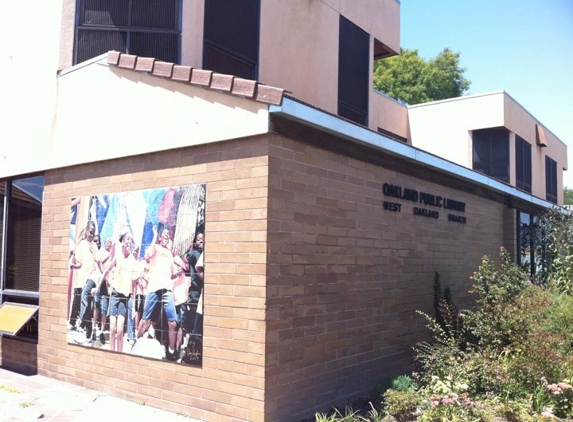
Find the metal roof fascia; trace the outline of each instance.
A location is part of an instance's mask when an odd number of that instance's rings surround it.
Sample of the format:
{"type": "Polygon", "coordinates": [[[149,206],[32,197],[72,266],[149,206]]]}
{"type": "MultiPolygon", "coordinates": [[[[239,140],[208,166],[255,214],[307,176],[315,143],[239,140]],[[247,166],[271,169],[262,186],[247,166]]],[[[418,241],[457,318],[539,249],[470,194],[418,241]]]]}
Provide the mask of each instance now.
{"type": "Polygon", "coordinates": [[[453,177],[486,186],[488,188],[544,208],[553,208],[557,205],[521,191],[514,187],[510,186],[465,167],[405,144],[400,143],[375,132],[313,107],[304,104],[285,96],[281,105],[270,105],[269,114],[278,114],[332,134],[341,135],[350,141],[371,147],[412,161],[440,172],[448,174],[453,177]]]}

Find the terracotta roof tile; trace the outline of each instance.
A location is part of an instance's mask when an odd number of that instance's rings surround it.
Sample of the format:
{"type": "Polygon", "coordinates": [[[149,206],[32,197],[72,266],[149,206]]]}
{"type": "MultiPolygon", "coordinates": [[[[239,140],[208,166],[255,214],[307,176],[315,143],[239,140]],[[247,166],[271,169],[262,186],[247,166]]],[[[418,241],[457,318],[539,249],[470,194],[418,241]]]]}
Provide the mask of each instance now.
{"type": "Polygon", "coordinates": [[[284,93],[284,89],[259,84],[256,91],[255,98],[258,101],[264,102],[272,104],[279,104],[282,102],[282,98],[284,93]]]}
{"type": "Polygon", "coordinates": [[[192,67],[188,66],[176,65],[173,68],[173,70],[172,79],[176,81],[185,82],[189,82],[191,77],[192,67]]]}
{"type": "Polygon", "coordinates": [[[119,60],[118,67],[123,68],[130,69],[134,69],[137,57],[136,55],[121,54],[119,58],[119,60]]]}
{"type": "Polygon", "coordinates": [[[253,98],[255,93],[256,89],[258,83],[256,81],[239,78],[235,78],[234,81],[232,90],[232,94],[244,96],[248,98],[253,98]]]}
{"type": "Polygon", "coordinates": [[[156,59],[152,58],[142,57],[137,57],[135,68],[136,71],[148,72],[152,72],[156,59]]]}
{"type": "Polygon", "coordinates": [[[109,51],[107,59],[108,65],[136,71],[148,73],[153,76],[167,78],[177,82],[186,83],[224,92],[237,96],[252,99],[267,104],[280,105],[286,93],[284,89],[265,85],[257,81],[239,78],[232,75],[223,74],[207,70],[194,68],[158,60],[154,58],[131,55],[114,51],[109,51]]]}
{"type": "Polygon", "coordinates": [[[121,53],[120,53],[116,51],[110,51],[108,54],[108,64],[113,65],[118,65],[121,53]]]}
{"type": "Polygon", "coordinates": [[[153,75],[155,76],[159,76],[169,78],[173,77],[172,76],[173,71],[174,63],[158,61],[156,61],[154,66],[153,69],[153,75]]]}
{"type": "Polygon", "coordinates": [[[234,76],[225,74],[214,73],[212,77],[211,84],[211,88],[214,89],[221,90],[227,92],[231,92],[232,89],[234,76]]]}
{"type": "Polygon", "coordinates": [[[212,76],[213,72],[208,70],[198,69],[193,69],[190,82],[192,84],[208,87],[210,86],[212,76]]]}

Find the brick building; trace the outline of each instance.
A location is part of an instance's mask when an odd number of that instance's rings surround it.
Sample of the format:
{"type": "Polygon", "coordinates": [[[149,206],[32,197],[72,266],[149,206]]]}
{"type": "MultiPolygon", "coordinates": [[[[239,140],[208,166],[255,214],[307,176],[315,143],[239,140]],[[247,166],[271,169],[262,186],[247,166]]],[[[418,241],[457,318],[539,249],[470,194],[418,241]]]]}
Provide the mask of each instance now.
{"type": "MultiPolygon", "coordinates": [[[[431,312],[435,272],[460,306],[470,305],[470,277],[484,255],[496,256],[502,245],[521,263],[535,263],[534,248],[522,243],[531,218],[554,204],[562,205],[562,171],[567,168],[566,146],[507,93],[497,92],[408,107],[372,90],[372,61],[399,52],[399,3],[394,0],[343,1],[251,0],[230,3],[222,1],[115,1],[64,0],[45,7],[61,18],[56,54],[15,75],[34,88],[49,86],[46,102],[30,108],[15,100],[12,121],[5,121],[0,149],[2,218],[1,316],[14,318],[15,310],[25,310],[17,328],[2,326],[1,365],[22,372],[40,374],[208,421],[293,421],[368,390],[383,377],[408,371],[412,345],[428,335],[415,310],[431,312]],[[195,362],[170,362],[167,356],[146,354],[128,346],[129,318],[126,314],[122,351],[112,349],[104,328],[104,342],[76,341],[79,325],[70,324],[75,273],[70,271],[70,252],[77,253],[82,228],[94,219],[97,233],[120,245],[118,234],[127,227],[141,250],[136,258],[145,259],[153,227],[169,227],[174,255],[181,257],[199,230],[205,234],[202,304],[201,341],[195,362]],[[15,125],[23,114],[36,125],[15,125]],[[176,197],[165,214],[168,193],[176,197]]],[[[169,351],[171,330],[157,319],[155,340],[169,351]]]]}

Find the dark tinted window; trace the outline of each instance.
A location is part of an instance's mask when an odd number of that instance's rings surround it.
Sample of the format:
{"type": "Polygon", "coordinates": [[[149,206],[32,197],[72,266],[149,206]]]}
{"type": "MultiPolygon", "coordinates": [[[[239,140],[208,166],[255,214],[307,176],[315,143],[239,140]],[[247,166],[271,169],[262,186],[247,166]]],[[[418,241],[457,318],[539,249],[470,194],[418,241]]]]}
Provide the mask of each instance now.
{"type": "Polygon", "coordinates": [[[338,114],[341,116],[363,125],[368,125],[368,100],[370,88],[368,83],[369,79],[370,60],[369,51],[369,34],[345,18],[341,14],[339,22],[339,48],[338,103],[338,114]]]}
{"type": "Polygon", "coordinates": [[[547,156],[546,155],[545,164],[546,190],[546,200],[547,200],[553,203],[557,203],[557,164],[554,160],[547,156]]]}
{"type": "Polygon", "coordinates": [[[532,180],[531,157],[531,145],[518,135],[516,135],[516,184],[517,188],[521,189],[527,192],[531,193],[532,189],[532,180]]]}
{"type": "Polygon", "coordinates": [[[473,169],[504,182],[509,183],[509,131],[502,129],[486,129],[474,131],[472,135],[473,151],[473,169]]]}
{"type": "Polygon", "coordinates": [[[204,48],[203,67],[217,72],[235,75],[248,79],[257,79],[258,67],[260,20],[260,0],[205,0],[204,36],[204,48]]]}
{"type": "Polygon", "coordinates": [[[171,62],[179,63],[180,16],[181,0],[78,0],[78,22],[76,26],[75,51],[75,63],[79,63],[112,50],[138,55],[152,57],[171,62]]]}

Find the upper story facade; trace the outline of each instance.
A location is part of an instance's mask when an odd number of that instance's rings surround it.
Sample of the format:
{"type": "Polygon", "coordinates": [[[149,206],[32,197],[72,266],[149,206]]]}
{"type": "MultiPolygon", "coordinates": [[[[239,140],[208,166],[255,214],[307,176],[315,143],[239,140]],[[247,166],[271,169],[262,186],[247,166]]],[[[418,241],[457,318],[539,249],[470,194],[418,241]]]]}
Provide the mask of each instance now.
{"type": "MultiPolygon", "coordinates": [[[[254,80],[282,88],[304,102],[374,129],[380,125],[376,116],[377,103],[384,99],[374,93],[372,77],[374,59],[396,55],[400,50],[400,3],[395,0],[361,0],[358,5],[355,0],[166,0],[161,2],[146,0],[64,0],[59,66],[63,69],[112,50],[143,56],[254,80]]],[[[403,134],[406,128],[406,115],[400,110],[401,126],[392,129],[403,134]]]]}
{"type": "Polygon", "coordinates": [[[412,106],[408,107],[409,137],[414,146],[513,186],[522,191],[555,204],[563,204],[563,172],[567,167],[567,146],[505,91],[494,92],[462,97],[412,106]]]}
{"type": "MultiPolygon", "coordinates": [[[[53,157],[53,131],[57,113],[58,81],[54,71],[80,67],[92,58],[112,50],[236,76],[281,88],[298,100],[361,125],[392,139],[429,152],[458,164],[485,174],[544,200],[562,205],[563,172],[567,167],[566,145],[508,94],[503,92],[465,97],[413,106],[404,105],[373,89],[373,60],[394,56],[400,51],[400,3],[395,0],[285,0],[108,0],[30,0],[39,13],[31,17],[30,26],[49,25],[50,30],[42,33],[40,49],[36,38],[13,40],[6,55],[3,91],[9,99],[13,113],[2,117],[0,135],[11,140],[10,149],[0,155],[0,177],[44,169],[29,153],[29,139],[47,139],[46,145],[40,141],[34,148],[38,157],[53,157]],[[23,91],[36,93],[32,102],[23,91]],[[33,116],[35,125],[28,124],[33,116]]],[[[26,6],[16,3],[5,6],[14,23],[26,16],[26,6]]],[[[5,28],[7,39],[12,31],[5,28]]]]}
{"type": "Polygon", "coordinates": [[[62,27],[59,68],[69,67],[111,50],[115,50],[255,80],[284,89],[298,99],[331,113],[348,119],[390,137],[478,171],[553,203],[562,203],[563,170],[567,168],[565,145],[506,93],[481,95],[408,107],[374,91],[372,78],[374,60],[395,55],[400,51],[400,3],[396,0],[341,0],[208,0],[168,0],[161,2],[146,0],[63,0],[62,27]]]}

